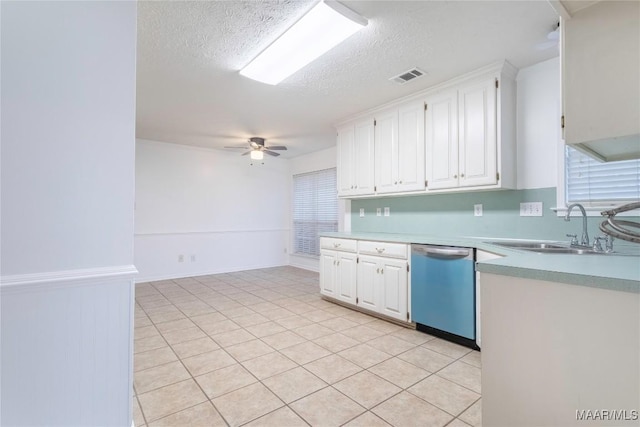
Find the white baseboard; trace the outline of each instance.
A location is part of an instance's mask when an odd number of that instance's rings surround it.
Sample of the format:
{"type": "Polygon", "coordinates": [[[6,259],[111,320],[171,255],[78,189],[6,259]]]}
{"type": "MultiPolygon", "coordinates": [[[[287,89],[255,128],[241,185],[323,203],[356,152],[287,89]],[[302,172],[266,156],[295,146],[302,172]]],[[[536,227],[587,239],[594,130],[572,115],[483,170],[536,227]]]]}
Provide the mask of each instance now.
{"type": "Polygon", "coordinates": [[[189,277],[194,277],[218,274],[231,273],[235,272],[253,270],[258,269],[280,267],[288,265],[286,264],[253,264],[251,265],[240,266],[226,269],[215,269],[203,271],[177,273],[165,275],[138,275],[135,280],[135,283],[141,283],[165,280],[179,279],[189,277]]]}
{"type": "Polygon", "coordinates": [[[292,267],[298,268],[318,273],[319,272],[319,268],[315,268],[311,266],[297,263],[293,262],[292,261],[289,265],[292,267]]]}
{"type": "Polygon", "coordinates": [[[291,254],[289,258],[289,265],[294,267],[303,269],[315,272],[319,272],[319,262],[320,262],[319,258],[312,257],[306,256],[300,256],[295,254],[291,254]]]}

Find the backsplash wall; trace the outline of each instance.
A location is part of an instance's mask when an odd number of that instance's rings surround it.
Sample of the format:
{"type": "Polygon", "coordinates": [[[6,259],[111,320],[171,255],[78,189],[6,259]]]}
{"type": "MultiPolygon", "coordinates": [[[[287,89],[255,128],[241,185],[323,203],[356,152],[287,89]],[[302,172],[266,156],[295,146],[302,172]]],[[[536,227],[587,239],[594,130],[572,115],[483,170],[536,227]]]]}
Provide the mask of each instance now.
{"type": "MultiPolygon", "coordinates": [[[[566,233],[576,234],[580,237],[582,226],[582,218],[572,216],[571,222],[565,222],[563,217],[559,217],[550,208],[556,206],[556,187],[537,189],[509,190],[380,198],[374,199],[356,199],[351,201],[351,228],[353,232],[413,233],[437,235],[546,239],[555,240],[568,240],[566,233]],[[519,217],[520,202],[543,202],[543,217],[519,217]],[[474,217],[474,204],[483,204],[483,217],[474,217]],[[385,206],[390,208],[390,217],[376,216],[376,208],[382,208],[383,215],[385,206]],[[365,215],[362,219],[359,214],[361,208],[365,209],[365,215]]],[[[598,228],[602,217],[588,217],[588,230],[590,238],[603,234],[598,228]]]]}

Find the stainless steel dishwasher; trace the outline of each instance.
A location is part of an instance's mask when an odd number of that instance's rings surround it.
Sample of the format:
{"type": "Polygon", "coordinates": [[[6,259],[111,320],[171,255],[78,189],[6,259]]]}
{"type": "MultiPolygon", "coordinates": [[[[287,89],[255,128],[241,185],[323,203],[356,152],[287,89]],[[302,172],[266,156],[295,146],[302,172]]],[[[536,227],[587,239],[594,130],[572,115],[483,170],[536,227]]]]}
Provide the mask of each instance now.
{"type": "Polygon", "coordinates": [[[424,245],[412,245],[411,266],[411,313],[417,329],[427,333],[476,349],[480,348],[476,344],[475,256],[473,248],[424,245]]]}

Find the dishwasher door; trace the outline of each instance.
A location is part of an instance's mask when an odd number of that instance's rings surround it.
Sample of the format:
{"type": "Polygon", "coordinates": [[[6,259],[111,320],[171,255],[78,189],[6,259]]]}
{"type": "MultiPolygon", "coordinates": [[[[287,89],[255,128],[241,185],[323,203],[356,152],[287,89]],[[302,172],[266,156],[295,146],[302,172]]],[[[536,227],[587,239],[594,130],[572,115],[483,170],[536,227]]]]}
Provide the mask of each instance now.
{"type": "Polygon", "coordinates": [[[475,270],[474,249],[438,246],[418,245],[412,245],[411,300],[412,318],[418,329],[458,342],[464,345],[475,347],[475,303],[475,270]]]}

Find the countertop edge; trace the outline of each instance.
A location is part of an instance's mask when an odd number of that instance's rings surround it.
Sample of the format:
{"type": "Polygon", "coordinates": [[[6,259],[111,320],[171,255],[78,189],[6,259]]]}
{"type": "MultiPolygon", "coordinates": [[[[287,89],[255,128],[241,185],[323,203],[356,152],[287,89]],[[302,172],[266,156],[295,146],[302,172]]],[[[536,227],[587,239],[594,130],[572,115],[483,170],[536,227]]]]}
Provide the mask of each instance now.
{"type": "MultiPolygon", "coordinates": [[[[527,253],[498,246],[486,241],[490,238],[458,236],[450,237],[439,236],[358,232],[349,233],[343,232],[320,233],[320,237],[328,237],[358,240],[370,240],[410,244],[428,244],[470,247],[486,252],[496,254],[499,258],[476,262],[477,270],[481,273],[488,273],[513,277],[561,283],[633,293],[640,293],[640,280],[629,279],[622,277],[613,277],[605,271],[594,274],[585,274],[577,267],[575,272],[565,266],[587,255],[548,255],[559,261],[563,259],[566,271],[560,271],[540,268],[534,265],[540,259],[538,254],[527,253]]],[[[618,262],[631,266],[640,262],[638,257],[617,257],[624,258],[618,262]]]]}

